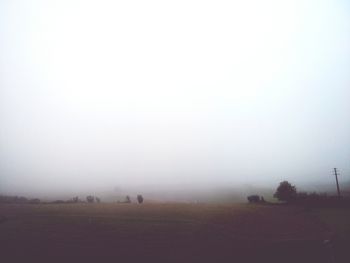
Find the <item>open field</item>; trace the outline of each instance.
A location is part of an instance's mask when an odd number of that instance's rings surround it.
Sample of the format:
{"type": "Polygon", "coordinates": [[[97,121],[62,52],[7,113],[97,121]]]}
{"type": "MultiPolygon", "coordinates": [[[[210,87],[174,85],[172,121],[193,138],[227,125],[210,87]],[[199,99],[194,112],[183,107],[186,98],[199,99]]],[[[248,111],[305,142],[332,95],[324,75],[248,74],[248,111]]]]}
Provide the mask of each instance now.
{"type": "Polygon", "coordinates": [[[347,243],[343,239],[336,249],[325,246],[322,241],[334,236],[332,227],[320,217],[320,212],[311,212],[299,207],[269,205],[227,204],[223,205],[195,204],[155,204],[147,203],[142,205],[132,204],[80,204],[0,205],[0,245],[2,262],[75,262],[93,261],[98,262],[266,262],[330,262],[330,255],[335,254],[338,262],[350,262],[341,247],[347,243]]]}

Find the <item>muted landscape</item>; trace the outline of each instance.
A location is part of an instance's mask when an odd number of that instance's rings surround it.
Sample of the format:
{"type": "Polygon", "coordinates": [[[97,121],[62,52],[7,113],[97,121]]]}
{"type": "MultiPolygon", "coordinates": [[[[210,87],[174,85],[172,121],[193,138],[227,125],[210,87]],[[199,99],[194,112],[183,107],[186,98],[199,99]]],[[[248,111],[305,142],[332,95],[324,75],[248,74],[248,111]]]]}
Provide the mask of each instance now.
{"type": "Polygon", "coordinates": [[[344,0],[205,0],[59,0],[0,0],[0,263],[84,263],[88,262],[155,263],[350,263],[350,252],[350,1],[344,0]]]}

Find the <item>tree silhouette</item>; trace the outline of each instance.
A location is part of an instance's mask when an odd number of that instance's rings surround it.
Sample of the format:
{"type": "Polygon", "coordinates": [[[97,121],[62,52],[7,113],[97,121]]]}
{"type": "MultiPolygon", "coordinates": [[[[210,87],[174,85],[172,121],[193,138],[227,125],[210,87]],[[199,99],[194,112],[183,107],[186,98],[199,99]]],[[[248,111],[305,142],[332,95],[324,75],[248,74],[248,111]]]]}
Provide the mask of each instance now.
{"type": "Polygon", "coordinates": [[[281,201],[284,201],[289,202],[292,200],[296,198],[297,192],[296,187],[292,185],[287,181],[284,181],[280,183],[274,195],[274,197],[281,201]]]}
{"type": "Polygon", "coordinates": [[[89,203],[93,203],[95,198],[93,198],[95,197],[90,195],[86,197],[87,202],[89,203]]]}
{"type": "Polygon", "coordinates": [[[137,199],[139,204],[142,204],[144,199],[143,200],[143,196],[141,195],[137,195],[137,199]]]}

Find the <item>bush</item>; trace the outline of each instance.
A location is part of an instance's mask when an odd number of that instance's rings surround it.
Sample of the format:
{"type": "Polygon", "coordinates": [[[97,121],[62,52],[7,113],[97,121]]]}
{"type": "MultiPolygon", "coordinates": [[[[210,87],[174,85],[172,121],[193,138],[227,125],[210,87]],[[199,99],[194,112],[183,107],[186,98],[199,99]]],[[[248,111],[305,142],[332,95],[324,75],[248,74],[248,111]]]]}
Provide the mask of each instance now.
{"type": "Polygon", "coordinates": [[[137,200],[139,204],[142,204],[144,200],[142,195],[137,195],[137,200]]]}
{"type": "Polygon", "coordinates": [[[17,196],[11,196],[1,195],[0,198],[0,203],[5,203],[22,204],[39,204],[41,202],[40,199],[36,198],[32,199],[29,199],[25,197],[17,196]]]}
{"type": "Polygon", "coordinates": [[[120,203],[131,203],[131,199],[129,195],[127,195],[123,201],[118,200],[117,202],[120,203]]]}
{"type": "Polygon", "coordinates": [[[247,197],[247,198],[250,204],[251,203],[256,203],[260,202],[260,196],[258,195],[251,195],[247,197]]]}
{"type": "Polygon", "coordinates": [[[64,202],[67,203],[78,203],[79,201],[79,199],[77,195],[76,197],[74,197],[64,202]]]}
{"type": "Polygon", "coordinates": [[[51,203],[56,204],[62,204],[67,203],[65,201],[61,200],[56,200],[51,203]]]}
{"type": "Polygon", "coordinates": [[[298,204],[325,207],[336,207],[340,206],[341,207],[345,206],[349,207],[350,205],[350,200],[345,198],[340,198],[337,196],[330,196],[326,193],[318,193],[314,192],[310,193],[304,192],[299,192],[301,193],[297,193],[295,200],[293,200],[293,202],[298,204]]]}
{"type": "Polygon", "coordinates": [[[94,196],[93,196],[90,195],[86,197],[87,202],[89,203],[93,203],[95,199],[94,196]]]}

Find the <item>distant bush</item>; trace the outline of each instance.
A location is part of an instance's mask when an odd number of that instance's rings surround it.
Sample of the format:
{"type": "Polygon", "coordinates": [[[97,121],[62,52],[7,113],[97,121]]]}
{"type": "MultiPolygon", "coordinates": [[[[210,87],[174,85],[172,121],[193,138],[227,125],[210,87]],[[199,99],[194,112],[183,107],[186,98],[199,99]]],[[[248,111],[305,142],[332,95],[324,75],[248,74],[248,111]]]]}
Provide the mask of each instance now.
{"type": "Polygon", "coordinates": [[[139,204],[142,204],[144,200],[143,196],[141,195],[137,195],[137,200],[139,204]]]}
{"type": "Polygon", "coordinates": [[[326,193],[321,193],[313,192],[309,193],[305,192],[298,192],[294,201],[297,202],[301,202],[318,201],[337,200],[339,200],[338,196],[330,196],[326,193]]]}
{"type": "Polygon", "coordinates": [[[305,192],[297,192],[296,187],[292,185],[287,181],[282,181],[278,187],[274,195],[277,198],[281,201],[285,201],[289,203],[300,205],[312,206],[323,207],[346,207],[350,208],[350,198],[335,196],[331,196],[326,193],[321,193],[313,192],[309,193],[305,192]]]}
{"type": "Polygon", "coordinates": [[[95,200],[94,196],[89,195],[89,196],[86,197],[87,202],[89,203],[93,203],[95,200]]]}
{"type": "Polygon", "coordinates": [[[65,201],[61,200],[56,200],[51,203],[56,204],[62,204],[67,203],[65,201]]]}
{"type": "Polygon", "coordinates": [[[67,203],[76,203],[80,202],[79,197],[77,196],[75,197],[74,197],[64,202],[67,203]]]}
{"type": "Polygon", "coordinates": [[[95,197],[96,202],[99,203],[101,202],[101,199],[99,197],[95,197]]]}
{"type": "Polygon", "coordinates": [[[41,202],[40,199],[37,198],[33,199],[29,199],[25,197],[17,196],[11,196],[1,195],[0,198],[0,203],[5,203],[22,204],[37,204],[41,202]]]}
{"type": "Polygon", "coordinates": [[[326,193],[318,193],[314,192],[310,193],[304,192],[300,192],[298,193],[297,193],[296,197],[293,201],[293,203],[305,205],[318,206],[341,207],[350,207],[350,199],[336,196],[331,196],[326,193]]]}
{"type": "Polygon", "coordinates": [[[116,201],[119,203],[131,203],[131,199],[129,195],[127,195],[123,201],[116,201]]]}
{"type": "Polygon", "coordinates": [[[247,198],[250,204],[251,203],[256,203],[260,202],[260,196],[258,195],[251,195],[247,197],[247,198]]]}

